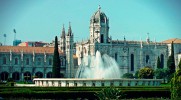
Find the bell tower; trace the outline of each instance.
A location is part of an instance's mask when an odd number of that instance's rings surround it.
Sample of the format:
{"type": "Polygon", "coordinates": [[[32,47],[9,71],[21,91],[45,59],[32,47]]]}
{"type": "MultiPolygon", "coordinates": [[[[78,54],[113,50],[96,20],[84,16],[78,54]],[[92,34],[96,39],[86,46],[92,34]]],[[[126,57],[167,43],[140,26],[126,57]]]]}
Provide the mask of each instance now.
{"type": "Polygon", "coordinates": [[[96,43],[94,42],[102,43],[106,43],[108,42],[109,30],[109,20],[105,14],[105,13],[101,11],[101,7],[99,5],[98,9],[93,15],[90,20],[90,28],[89,26],[90,32],[90,43],[96,43]]]}

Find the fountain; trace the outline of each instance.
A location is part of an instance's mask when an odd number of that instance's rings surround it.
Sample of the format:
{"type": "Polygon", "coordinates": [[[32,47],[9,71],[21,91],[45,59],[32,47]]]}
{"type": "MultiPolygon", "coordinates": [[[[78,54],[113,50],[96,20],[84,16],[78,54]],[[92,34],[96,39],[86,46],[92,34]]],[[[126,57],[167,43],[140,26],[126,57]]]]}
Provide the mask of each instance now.
{"type": "Polygon", "coordinates": [[[113,58],[105,54],[101,56],[100,52],[98,51],[97,51],[95,56],[90,56],[85,57],[82,59],[82,63],[77,70],[77,72],[75,78],[36,78],[34,79],[35,85],[36,86],[50,87],[54,86],[59,87],[92,87],[111,86],[159,86],[163,80],[161,79],[121,79],[120,72],[120,70],[117,63],[116,62],[113,58]]]}
{"type": "Polygon", "coordinates": [[[120,71],[118,66],[115,60],[111,57],[106,54],[105,53],[102,57],[99,51],[97,51],[95,56],[90,56],[90,55],[86,57],[84,57],[80,66],[79,67],[75,76],[75,78],[83,78],[100,79],[105,79],[120,78],[120,71]]]}

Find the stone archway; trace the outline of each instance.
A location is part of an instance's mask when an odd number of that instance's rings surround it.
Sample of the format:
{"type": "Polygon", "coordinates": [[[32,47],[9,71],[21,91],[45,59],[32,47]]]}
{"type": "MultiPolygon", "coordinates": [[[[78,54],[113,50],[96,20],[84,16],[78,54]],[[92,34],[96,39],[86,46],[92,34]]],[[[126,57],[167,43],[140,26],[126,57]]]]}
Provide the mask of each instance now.
{"type": "Polygon", "coordinates": [[[27,71],[27,72],[24,73],[24,80],[26,81],[31,80],[31,73],[27,71]]]}
{"type": "Polygon", "coordinates": [[[9,75],[9,73],[7,72],[2,72],[0,75],[1,76],[1,80],[7,80],[9,75]]]}
{"type": "Polygon", "coordinates": [[[41,72],[36,72],[35,75],[37,78],[43,78],[43,73],[41,72]]]}
{"type": "Polygon", "coordinates": [[[46,78],[52,78],[52,72],[48,72],[46,78]]]}
{"type": "Polygon", "coordinates": [[[20,75],[19,72],[14,72],[12,75],[13,80],[18,81],[20,79],[20,75]]]}

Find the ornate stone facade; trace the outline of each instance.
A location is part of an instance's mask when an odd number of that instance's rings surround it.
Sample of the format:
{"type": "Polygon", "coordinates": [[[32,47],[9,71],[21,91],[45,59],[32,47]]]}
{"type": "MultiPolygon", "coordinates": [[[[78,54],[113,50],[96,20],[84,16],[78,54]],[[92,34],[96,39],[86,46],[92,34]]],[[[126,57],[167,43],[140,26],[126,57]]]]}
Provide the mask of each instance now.
{"type": "MultiPolygon", "coordinates": [[[[94,56],[97,50],[101,52],[101,54],[106,54],[114,58],[117,62],[119,66],[122,75],[125,73],[134,73],[141,68],[145,66],[149,66],[153,68],[154,69],[156,69],[156,65],[158,56],[160,57],[161,61],[161,66],[162,68],[166,68],[167,64],[167,60],[171,50],[169,49],[170,47],[171,42],[167,42],[171,40],[169,40],[162,42],[151,41],[148,33],[148,36],[145,41],[140,40],[138,41],[128,41],[124,36],[124,40],[113,40],[110,35],[110,38],[109,35],[109,20],[105,14],[105,13],[101,11],[100,6],[99,8],[93,15],[90,20],[90,37],[88,40],[80,42],[76,44],[76,55],[78,58],[78,65],[80,65],[83,57],[90,55],[94,56]]],[[[177,54],[181,52],[181,41],[180,41],[173,47],[175,47],[174,52],[175,50],[176,64],[176,66],[178,61],[177,59],[178,55],[177,54]]]]}

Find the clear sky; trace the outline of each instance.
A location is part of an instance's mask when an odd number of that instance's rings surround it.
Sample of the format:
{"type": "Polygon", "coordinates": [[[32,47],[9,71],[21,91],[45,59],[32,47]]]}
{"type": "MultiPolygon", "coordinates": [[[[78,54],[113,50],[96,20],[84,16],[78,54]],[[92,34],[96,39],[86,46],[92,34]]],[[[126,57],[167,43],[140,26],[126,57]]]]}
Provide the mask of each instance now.
{"type": "Polygon", "coordinates": [[[74,41],[80,41],[89,37],[89,23],[91,17],[98,9],[98,5],[100,5],[102,11],[106,14],[110,21],[110,28],[109,35],[111,35],[114,40],[123,40],[123,36],[124,34],[127,40],[140,40],[140,36],[144,41],[146,38],[148,33],[150,33],[150,38],[153,42],[155,37],[157,41],[161,41],[172,38],[181,38],[181,0],[0,0],[0,42],[4,44],[4,39],[3,34],[7,34],[6,41],[6,45],[12,45],[14,37],[13,29],[16,29],[16,39],[19,39],[23,41],[38,41],[51,42],[55,36],[60,36],[63,24],[65,25],[66,33],[68,29],[69,20],[71,22],[72,30],[74,34],[74,41]]]}

